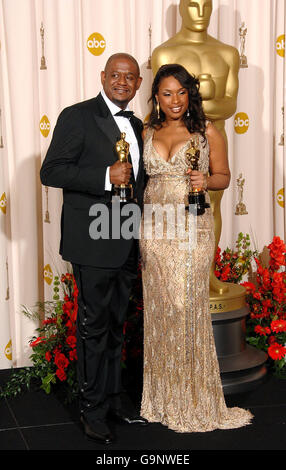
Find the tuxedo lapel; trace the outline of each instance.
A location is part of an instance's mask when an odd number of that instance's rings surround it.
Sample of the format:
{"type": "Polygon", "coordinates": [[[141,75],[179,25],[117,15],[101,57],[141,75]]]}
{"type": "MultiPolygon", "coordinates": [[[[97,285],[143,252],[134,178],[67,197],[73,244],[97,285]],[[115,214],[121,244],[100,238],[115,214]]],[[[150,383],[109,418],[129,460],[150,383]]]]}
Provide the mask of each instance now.
{"type": "MultiPolygon", "coordinates": [[[[97,125],[110,141],[115,148],[116,141],[120,138],[121,132],[114,119],[101,94],[99,94],[95,99],[94,111],[93,115],[97,125]]],[[[141,134],[142,128],[141,121],[133,116],[130,120],[133,129],[138,143],[140,156],[139,161],[139,165],[137,177],[135,183],[134,174],[133,179],[135,184],[142,175],[143,167],[143,161],[142,157],[143,151],[143,143],[141,134]]],[[[114,152],[114,161],[116,161],[116,157],[114,152]]],[[[131,158],[129,154],[129,161],[131,161],[131,158]]]]}
{"type": "Polygon", "coordinates": [[[95,115],[94,114],[94,118],[98,126],[101,130],[103,132],[113,145],[115,145],[116,141],[121,138],[120,137],[120,131],[113,117],[112,116],[110,112],[107,117],[103,117],[95,115]]]}
{"type": "Polygon", "coordinates": [[[134,131],[136,138],[138,143],[140,156],[139,161],[138,173],[137,176],[136,181],[140,178],[143,168],[143,142],[141,132],[142,132],[142,128],[141,124],[139,127],[138,122],[139,122],[136,118],[132,117],[130,120],[130,122],[134,131]]]}

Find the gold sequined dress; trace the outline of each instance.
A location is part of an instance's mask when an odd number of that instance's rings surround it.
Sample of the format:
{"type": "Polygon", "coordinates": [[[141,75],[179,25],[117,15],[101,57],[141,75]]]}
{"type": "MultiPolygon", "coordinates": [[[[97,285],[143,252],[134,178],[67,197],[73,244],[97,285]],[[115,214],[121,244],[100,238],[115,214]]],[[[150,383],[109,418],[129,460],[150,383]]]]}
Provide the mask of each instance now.
{"type": "MultiPolygon", "coordinates": [[[[171,158],[168,162],[162,158],[153,145],[153,130],[149,129],[145,138],[144,159],[145,169],[149,177],[144,196],[144,211],[142,219],[140,244],[141,250],[144,310],[144,377],[141,410],[141,415],[150,422],[159,422],[178,432],[199,432],[240,427],[250,423],[252,416],[248,410],[226,407],[220,377],[209,308],[209,271],[213,256],[215,239],[211,209],[206,209],[205,215],[195,216],[190,213],[184,218],[190,179],[185,174],[187,167],[185,160],[185,153],[190,143],[186,142],[171,158]],[[164,212],[160,212],[160,208],[170,208],[164,212]],[[187,240],[186,233],[192,234],[187,240]]],[[[200,170],[207,173],[209,165],[209,146],[199,135],[200,155],[200,170]]]]}

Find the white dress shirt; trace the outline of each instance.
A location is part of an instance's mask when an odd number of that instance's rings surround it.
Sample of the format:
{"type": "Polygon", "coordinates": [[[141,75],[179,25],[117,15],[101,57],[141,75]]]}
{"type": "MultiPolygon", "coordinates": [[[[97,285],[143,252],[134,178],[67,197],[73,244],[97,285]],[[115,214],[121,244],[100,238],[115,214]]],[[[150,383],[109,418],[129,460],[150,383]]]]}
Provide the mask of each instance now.
{"type": "MultiPolygon", "coordinates": [[[[136,180],[138,172],[140,154],[137,140],[133,129],[128,118],[121,116],[114,115],[122,109],[116,105],[108,98],[102,89],[101,93],[104,100],[115,120],[117,125],[121,132],[125,132],[126,135],[125,140],[130,144],[129,150],[131,158],[131,162],[135,179],[136,180]]],[[[105,190],[111,191],[112,187],[110,180],[109,171],[110,167],[108,167],[106,173],[105,186],[105,190]]],[[[129,110],[128,107],[124,110],[129,110]]]]}

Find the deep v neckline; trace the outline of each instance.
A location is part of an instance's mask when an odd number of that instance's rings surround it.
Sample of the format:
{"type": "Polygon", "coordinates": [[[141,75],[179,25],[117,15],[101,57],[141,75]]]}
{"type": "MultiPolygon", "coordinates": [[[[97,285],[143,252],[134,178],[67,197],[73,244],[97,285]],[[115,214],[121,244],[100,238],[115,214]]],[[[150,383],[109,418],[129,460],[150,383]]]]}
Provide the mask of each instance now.
{"type": "Polygon", "coordinates": [[[173,158],[188,144],[189,144],[190,140],[192,139],[194,134],[192,134],[190,138],[181,146],[180,147],[168,160],[165,160],[158,151],[154,145],[153,141],[154,133],[154,129],[151,138],[151,144],[153,149],[156,153],[159,158],[166,163],[170,163],[173,158]]]}

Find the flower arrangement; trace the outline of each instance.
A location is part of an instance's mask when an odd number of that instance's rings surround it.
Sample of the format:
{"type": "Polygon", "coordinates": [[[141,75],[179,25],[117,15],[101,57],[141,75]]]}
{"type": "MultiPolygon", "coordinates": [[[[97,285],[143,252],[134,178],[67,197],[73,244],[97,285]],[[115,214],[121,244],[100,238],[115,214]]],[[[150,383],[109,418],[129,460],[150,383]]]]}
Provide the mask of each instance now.
{"type": "Polygon", "coordinates": [[[269,361],[274,370],[274,374],[282,378],[286,378],[286,274],[285,270],[286,260],[285,256],[286,252],[286,248],[285,243],[276,235],[268,246],[269,254],[269,266],[265,267],[256,256],[255,261],[257,267],[256,282],[245,282],[241,284],[247,289],[247,300],[250,310],[250,315],[247,324],[246,340],[252,345],[268,353],[269,361]]]}
{"type": "Polygon", "coordinates": [[[215,270],[214,272],[217,278],[223,282],[240,283],[242,280],[244,275],[248,273],[254,256],[257,256],[257,252],[250,249],[250,238],[248,234],[244,235],[241,231],[236,241],[236,249],[234,250],[227,248],[222,252],[219,246],[217,249],[215,259],[215,270]]]}
{"type": "Polygon", "coordinates": [[[284,242],[276,235],[268,246],[269,260],[268,266],[263,266],[257,252],[250,249],[249,235],[238,234],[235,251],[227,248],[223,253],[218,246],[215,258],[215,274],[220,281],[239,283],[246,288],[246,300],[250,310],[246,323],[246,342],[266,352],[268,356],[268,362],[273,369],[274,374],[282,378],[286,378],[286,284],[285,259],[286,247],[284,242]],[[256,273],[254,282],[242,282],[243,276],[249,272],[252,262],[256,265],[256,273]]]}
{"type": "MultiPolygon", "coordinates": [[[[249,236],[239,233],[236,243],[236,249],[232,250],[228,248],[222,252],[218,246],[215,258],[215,274],[221,281],[239,283],[246,288],[246,299],[250,309],[249,317],[247,323],[246,341],[250,344],[267,352],[269,360],[273,367],[275,374],[286,379],[286,274],[285,270],[286,260],[286,247],[283,241],[278,237],[274,237],[272,243],[268,245],[270,259],[268,268],[263,266],[257,252],[251,250],[249,236]],[[241,282],[249,270],[253,261],[256,265],[257,269],[255,282],[241,282]]],[[[32,312],[25,307],[24,312],[28,317],[42,319],[40,327],[36,330],[37,334],[30,340],[32,367],[16,370],[0,394],[0,397],[15,396],[24,389],[28,389],[35,380],[46,393],[50,393],[53,388],[64,390],[66,400],[70,401],[77,396],[76,360],[76,321],[78,306],[77,301],[78,291],[73,274],[67,273],[59,277],[55,277],[54,284],[54,293],[52,302],[37,303],[36,309],[32,312]],[[63,291],[63,301],[59,296],[60,286],[63,291]]],[[[137,278],[130,299],[130,303],[124,328],[124,342],[122,354],[122,367],[128,369],[128,375],[135,374],[136,381],[142,377],[143,339],[143,302],[141,268],[139,264],[137,278]]]]}
{"type": "Polygon", "coordinates": [[[29,389],[32,383],[36,382],[41,384],[40,386],[46,393],[50,393],[52,386],[59,389],[64,389],[67,401],[71,401],[77,393],[76,364],[77,359],[76,348],[76,321],[78,305],[77,303],[78,291],[73,274],[67,273],[60,277],[55,276],[53,301],[44,302],[42,303],[38,302],[33,312],[24,307],[24,314],[30,318],[35,319],[39,319],[44,318],[40,327],[36,329],[37,334],[30,341],[32,366],[17,370],[12,375],[1,395],[6,396],[10,395],[14,396],[22,391],[24,388],[29,389]],[[63,301],[59,297],[60,286],[63,290],[63,301]]]}

